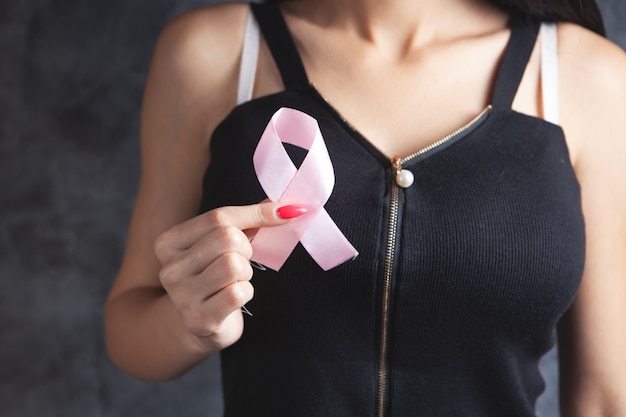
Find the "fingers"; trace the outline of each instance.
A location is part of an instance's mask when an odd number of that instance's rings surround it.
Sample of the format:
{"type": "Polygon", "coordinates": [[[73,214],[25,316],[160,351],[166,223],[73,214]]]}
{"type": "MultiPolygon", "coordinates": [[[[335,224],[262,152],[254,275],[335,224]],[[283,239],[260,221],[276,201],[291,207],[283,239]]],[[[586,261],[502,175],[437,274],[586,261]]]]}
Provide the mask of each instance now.
{"type": "Polygon", "coordinates": [[[208,212],[172,228],[160,235],[155,242],[155,252],[162,265],[159,275],[160,281],[176,308],[182,315],[185,327],[193,334],[199,337],[209,337],[213,341],[220,340],[219,344],[234,342],[234,336],[242,332],[241,313],[232,314],[253,297],[253,289],[250,282],[253,272],[248,259],[253,255],[249,238],[258,228],[281,225],[308,212],[307,208],[300,205],[266,202],[247,206],[222,207],[208,212]],[[231,338],[224,338],[223,334],[231,334],[231,338]]]}
{"type": "Polygon", "coordinates": [[[190,280],[176,282],[170,289],[170,298],[181,314],[184,324],[188,331],[198,337],[210,336],[224,329],[224,320],[252,299],[254,293],[254,289],[249,281],[252,274],[250,264],[245,260],[241,263],[233,263],[233,258],[220,260],[209,266],[210,270],[190,280]],[[225,269],[237,270],[237,273],[226,273],[225,269]]]}
{"type": "Polygon", "coordinates": [[[252,278],[253,272],[248,259],[235,252],[229,252],[222,255],[199,274],[191,275],[174,263],[171,267],[164,267],[160,274],[161,283],[170,296],[175,305],[198,305],[205,302],[224,288],[236,282],[248,282],[252,278]]]}
{"type": "Polygon", "coordinates": [[[209,265],[205,271],[195,277],[179,276],[167,276],[162,278],[162,282],[174,304],[180,312],[186,327],[193,334],[199,337],[208,336],[216,332],[222,326],[222,322],[232,313],[251,300],[254,292],[250,282],[253,272],[247,259],[235,253],[231,252],[221,256],[214,262],[209,265]]]}
{"type": "Polygon", "coordinates": [[[254,292],[252,285],[248,282],[238,282],[228,286],[212,297],[210,303],[205,303],[199,306],[191,306],[180,311],[184,325],[189,332],[199,338],[211,338],[209,344],[219,349],[223,348],[235,342],[241,334],[243,329],[241,306],[245,304],[252,299],[254,292]]]}
{"type": "Polygon", "coordinates": [[[268,202],[244,206],[232,206],[222,207],[205,213],[176,226],[165,232],[158,238],[155,247],[157,254],[165,248],[170,249],[184,250],[189,248],[214,228],[225,226],[233,226],[243,231],[264,227],[276,226],[286,223],[290,219],[306,213],[306,207],[301,205],[291,205],[283,203],[268,202]]]}
{"type": "Polygon", "coordinates": [[[184,277],[198,275],[219,258],[226,254],[230,253],[239,255],[246,260],[252,256],[252,248],[248,237],[240,230],[232,226],[222,226],[211,230],[190,248],[183,251],[169,249],[171,253],[162,256],[162,262],[161,277],[178,276],[184,277]]]}
{"type": "Polygon", "coordinates": [[[240,313],[241,307],[250,301],[253,297],[254,293],[254,289],[250,282],[236,282],[224,288],[211,298],[211,302],[203,305],[202,313],[205,318],[204,323],[204,335],[210,336],[220,332],[228,331],[223,324],[230,315],[235,312],[240,313]]]}
{"type": "Polygon", "coordinates": [[[240,338],[243,331],[243,317],[240,307],[249,301],[252,297],[254,291],[252,285],[248,282],[239,282],[226,287],[212,298],[213,302],[202,305],[201,309],[197,310],[195,316],[188,316],[184,323],[188,330],[199,339],[199,341],[207,346],[212,350],[220,350],[230,345],[235,342],[240,338]]]}

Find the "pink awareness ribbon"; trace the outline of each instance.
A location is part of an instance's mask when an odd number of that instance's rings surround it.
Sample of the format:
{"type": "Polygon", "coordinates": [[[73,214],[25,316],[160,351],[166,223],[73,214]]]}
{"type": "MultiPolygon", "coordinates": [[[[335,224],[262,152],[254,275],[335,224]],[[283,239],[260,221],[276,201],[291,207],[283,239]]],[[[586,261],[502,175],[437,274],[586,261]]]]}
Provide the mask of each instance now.
{"type": "Polygon", "coordinates": [[[357,256],[358,252],[346,238],[323,207],[331,195],[335,181],[334,170],[323,138],[316,120],[307,114],[291,108],[281,108],[272,117],[260,139],[253,157],[254,166],[259,182],[271,201],[282,201],[306,205],[309,210],[306,214],[280,226],[260,228],[252,241],[253,255],[251,260],[276,271],[280,269],[299,241],[311,256],[323,270],[327,271],[357,256]],[[309,150],[300,166],[296,168],[284,147],[283,142],[309,150]]]}

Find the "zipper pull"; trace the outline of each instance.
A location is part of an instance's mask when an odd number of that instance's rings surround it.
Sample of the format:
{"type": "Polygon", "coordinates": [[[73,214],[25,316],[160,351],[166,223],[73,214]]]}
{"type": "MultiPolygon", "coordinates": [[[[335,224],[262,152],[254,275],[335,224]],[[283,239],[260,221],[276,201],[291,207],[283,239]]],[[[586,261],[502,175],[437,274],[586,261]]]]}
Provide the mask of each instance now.
{"type": "Polygon", "coordinates": [[[402,159],[397,155],[392,158],[391,162],[392,166],[395,171],[395,178],[396,184],[402,188],[408,188],[413,184],[414,180],[414,176],[412,172],[406,169],[402,169],[402,159]]]}

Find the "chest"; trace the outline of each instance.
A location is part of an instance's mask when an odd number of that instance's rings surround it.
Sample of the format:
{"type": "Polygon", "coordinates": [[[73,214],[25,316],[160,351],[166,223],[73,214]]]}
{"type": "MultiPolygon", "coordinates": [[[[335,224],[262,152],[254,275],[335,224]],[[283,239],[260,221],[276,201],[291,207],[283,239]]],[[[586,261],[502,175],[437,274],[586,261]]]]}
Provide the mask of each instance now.
{"type": "MultiPolygon", "coordinates": [[[[406,156],[428,146],[464,126],[491,103],[493,87],[508,36],[508,31],[502,31],[492,35],[449,45],[430,47],[400,61],[381,58],[373,52],[353,51],[349,48],[315,44],[301,45],[302,59],[311,83],[323,98],[353,130],[358,132],[384,154],[390,158],[395,155],[406,156]]],[[[539,63],[537,53],[533,53],[519,87],[514,106],[517,111],[534,116],[538,114],[539,63]]],[[[283,90],[281,77],[266,45],[262,45],[257,76],[255,96],[283,90]]]]}
{"type": "Polygon", "coordinates": [[[524,321],[529,310],[510,310],[518,297],[547,310],[537,317],[557,319],[568,305],[577,287],[584,256],[584,236],[578,184],[568,159],[566,147],[559,129],[541,120],[510,111],[491,110],[469,130],[458,134],[444,144],[404,161],[403,168],[414,174],[415,182],[409,188],[399,188],[394,181],[394,171],[387,157],[354,132],[312,92],[306,95],[286,93],[251,102],[240,108],[215,132],[212,152],[213,160],[205,181],[205,208],[227,205],[255,203],[265,198],[251,163],[258,138],[274,109],[281,107],[296,107],[317,118],[329,151],[335,175],[335,187],[325,209],[361,254],[357,259],[327,273],[318,270],[301,247],[286,263],[299,272],[292,279],[305,281],[319,274],[323,279],[357,287],[368,293],[387,279],[406,288],[398,294],[408,297],[411,306],[420,306],[414,300],[433,300],[433,294],[456,294],[460,299],[448,306],[463,318],[460,308],[483,306],[488,312],[500,311],[502,318],[524,321]],[[226,179],[220,174],[237,165],[239,175],[226,179]],[[554,305],[554,293],[565,294],[563,300],[554,305]],[[302,272],[299,268],[310,263],[312,269],[302,272]]]}
{"type": "MultiPolygon", "coordinates": [[[[279,272],[256,271],[253,280],[256,295],[248,307],[256,314],[248,323],[243,338],[231,352],[234,364],[259,352],[270,352],[281,360],[298,351],[294,364],[325,364],[334,371],[351,375],[344,380],[360,381],[367,398],[375,398],[369,382],[374,369],[402,373],[405,393],[396,398],[434,399],[431,391],[437,384],[419,382],[424,374],[440,375],[443,381],[458,378],[457,369],[441,357],[468,366],[507,358],[502,351],[520,352],[513,365],[505,361],[494,367],[501,373],[520,366],[520,361],[534,361],[551,346],[553,327],[571,303],[578,288],[584,256],[584,234],[578,185],[568,160],[565,144],[558,128],[540,120],[509,111],[492,110],[480,123],[442,146],[404,161],[403,168],[411,171],[416,179],[409,188],[399,188],[394,180],[394,172],[387,157],[344,124],[312,91],[283,93],[247,103],[236,110],[216,131],[212,141],[212,161],[204,183],[204,208],[258,202],[265,198],[251,163],[257,140],[274,111],[281,107],[298,108],[317,119],[334,167],[335,187],[324,208],[349,241],[361,252],[357,258],[323,272],[303,247],[298,244],[279,272]],[[238,166],[237,175],[223,175],[238,166]]],[[[480,365],[463,375],[469,387],[477,387],[480,365]]]]}

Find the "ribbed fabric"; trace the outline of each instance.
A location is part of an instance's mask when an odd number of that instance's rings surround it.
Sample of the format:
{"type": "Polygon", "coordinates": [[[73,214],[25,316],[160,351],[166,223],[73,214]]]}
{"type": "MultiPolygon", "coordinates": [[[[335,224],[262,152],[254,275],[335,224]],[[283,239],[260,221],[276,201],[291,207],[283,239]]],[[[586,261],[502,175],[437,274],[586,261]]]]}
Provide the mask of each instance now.
{"type": "MultiPolygon", "coordinates": [[[[447,147],[438,148],[403,165],[416,176],[413,186],[400,190],[398,238],[390,302],[386,415],[436,417],[531,417],[544,384],[537,367],[539,359],[552,347],[554,327],[574,299],[581,278],[584,256],[584,228],[578,187],[561,129],[549,122],[512,111],[509,107],[536,36],[536,23],[531,30],[516,24],[500,69],[493,100],[494,107],[475,128],[455,138],[447,147]]],[[[305,73],[292,74],[287,90],[238,105],[215,131],[211,143],[211,162],[205,178],[202,211],[221,206],[257,203],[265,198],[252,167],[252,156],[261,133],[274,112],[281,107],[294,107],[317,118],[335,170],[336,186],[325,208],[360,254],[356,259],[324,273],[299,245],[280,271],[254,271],[255,298],[247,306],[255,316],[246,318],[243,339],[221,353],[226,417],[255,416],[293,417],[334,416],[376,416],[383,276],[393,174],[390,161],[344,123],[307,82],[305,73]]],[[[256,17],[283,74],[304,70],[279,12],[273,5],[255,6],[256,17]]],[[[303,153],[289,148],[297,159],[303,153]]]]}

